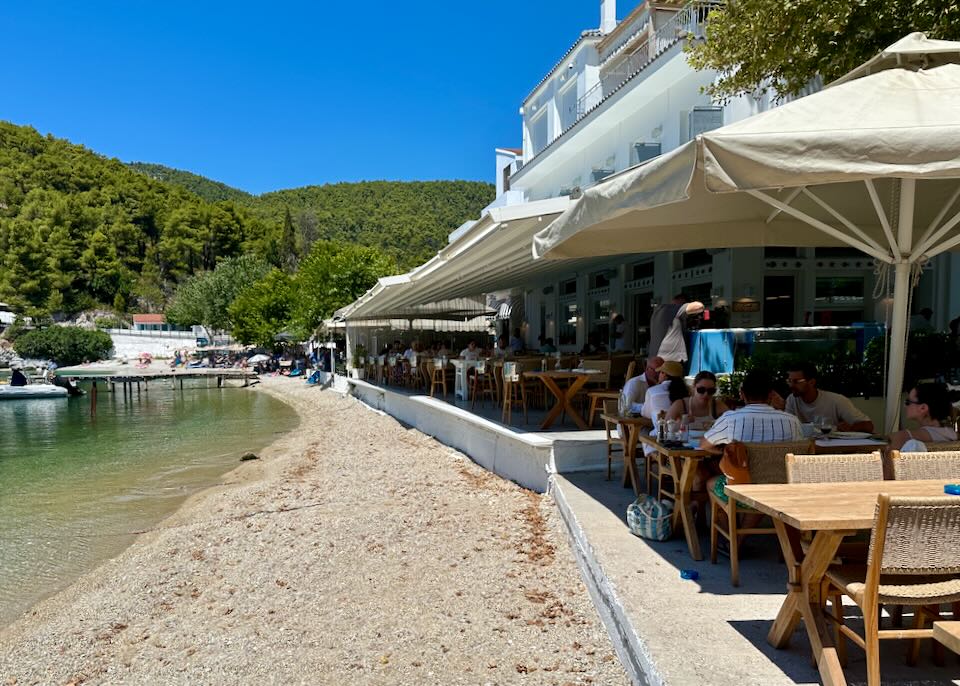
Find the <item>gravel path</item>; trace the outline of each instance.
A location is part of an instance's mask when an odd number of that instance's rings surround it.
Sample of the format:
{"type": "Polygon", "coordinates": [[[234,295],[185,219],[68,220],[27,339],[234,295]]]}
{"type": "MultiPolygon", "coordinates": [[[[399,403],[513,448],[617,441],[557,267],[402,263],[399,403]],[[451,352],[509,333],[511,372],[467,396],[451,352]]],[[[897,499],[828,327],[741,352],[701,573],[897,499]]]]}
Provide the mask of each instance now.
{"type": "Polygon", "coordinates": [[[552,501],[492,475],[458,453],[349,399],[286,379],[266,379],[259,390],[278,394],[297,408],[302,426],[227,476],[230,485],[195,496],[180,511],[119,556],[44,603],[0,633],[0,684],[138,683],[355,684],[622,684],[628,682],[582,583],[552,501]]]}

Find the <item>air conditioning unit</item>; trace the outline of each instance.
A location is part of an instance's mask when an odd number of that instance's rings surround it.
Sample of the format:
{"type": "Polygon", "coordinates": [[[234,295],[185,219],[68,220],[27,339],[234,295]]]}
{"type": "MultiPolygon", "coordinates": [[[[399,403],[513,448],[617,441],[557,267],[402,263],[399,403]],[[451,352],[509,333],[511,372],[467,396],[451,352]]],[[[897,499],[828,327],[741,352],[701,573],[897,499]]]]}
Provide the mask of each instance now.
{"type": "Polygon", "coordinates": [[[633,144],[636,157],[636,165],[654,158],[661,154],[661,143],[657,142],[653,143],[638,141],[633,144]]]}
{"type": "Polygon", "coordinates": [[[595,182],[600,182],[605,178],[613,174],[616,170],[611,167],[601,167],[592,169],[592,177],[595,182]]]}
{"type": "Polygon", "coordinates": [[[577,185],[573,186],[567,186],[560,188],[559,193],[562,196],[568,196],[572,199],[576,199],[582,196],[582,189],[577,185]]]}

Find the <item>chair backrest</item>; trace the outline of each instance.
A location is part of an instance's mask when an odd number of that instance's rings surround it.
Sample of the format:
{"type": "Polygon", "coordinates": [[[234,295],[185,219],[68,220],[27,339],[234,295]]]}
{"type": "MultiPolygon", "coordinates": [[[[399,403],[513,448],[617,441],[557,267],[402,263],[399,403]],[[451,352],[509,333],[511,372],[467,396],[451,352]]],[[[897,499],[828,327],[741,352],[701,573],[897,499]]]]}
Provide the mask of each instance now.
{"type": "MultiPolygon", "coordinates": [[[[603,415],[610,417],[617,416],[618,412],[618,401],[615,399],[603,399],[603,415]]],[[[607,432],[608,440],[610,437],[610,431],[616,427],[616,422],[612,422],[606,419],[604,419],[605,428],[607,432]]]]}
{"type": "Polygon", "coordinates": [[[600,370],[600,374],[591,375],[588,383],[591,385],[600,386],[605,388],[609,386],[610,378],[611,364],[611,360],[584,360],[583,365],[583,369],[600,370]]]}
{"type": "Polygon", "coordinates": [[[947,452],[960,451],[960,441],[948,441],[944,442],[924,442],[928,452],[947,452]]]}
{"type": "Polygon", "coordinates": [[[876,451],[870,454],[804,455],[786,454],[787,483],[827,483],[861,481],[883,481],[883,468],[881,454],[876,451]]]}
{"type": "Polygon", "coordinates": [[[627,367],[625,375],[624,382],[625,382],[634,377],[637,363],[636,360],[631,360],[627,367]]]}
{"type": "Polygon", "coordinates": [[[882,493],[878,497],[874,528],[872,533],[868,558],[868,584],[874,578],[878,580],[880,574],[908,575],[920,574],[935,575],[960,574],[960,496],[913,497],[893,496],[882,493]]]}
{"type": "Polygon", "coordinates": [[[815,453],[813,441],[804,440],[779,443],[744,443],[747,450],[750,477],[753,483],[787,483],[786,461],[785,457],[788,453],[801,454],[811,454],[815,453]]]}
{"type": "Polygon", "coordinates": [[[960,479],[960,451],[940,452],[902,452],[894,450],[890,454],[893,480],[960,479]]]}

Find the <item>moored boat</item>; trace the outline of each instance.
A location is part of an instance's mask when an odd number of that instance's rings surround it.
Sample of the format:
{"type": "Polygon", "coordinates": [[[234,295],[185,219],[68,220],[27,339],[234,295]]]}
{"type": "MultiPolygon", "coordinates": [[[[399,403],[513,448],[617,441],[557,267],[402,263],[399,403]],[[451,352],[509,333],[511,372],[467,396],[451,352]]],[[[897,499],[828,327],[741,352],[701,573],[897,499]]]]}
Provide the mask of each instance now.
{"type": "Polygon", "coordinates": [[[50,384],[30,384],[25,386],[0,385],[0,400],[25,399],[50,398],[68,398],[68,389],[50,384]]]}

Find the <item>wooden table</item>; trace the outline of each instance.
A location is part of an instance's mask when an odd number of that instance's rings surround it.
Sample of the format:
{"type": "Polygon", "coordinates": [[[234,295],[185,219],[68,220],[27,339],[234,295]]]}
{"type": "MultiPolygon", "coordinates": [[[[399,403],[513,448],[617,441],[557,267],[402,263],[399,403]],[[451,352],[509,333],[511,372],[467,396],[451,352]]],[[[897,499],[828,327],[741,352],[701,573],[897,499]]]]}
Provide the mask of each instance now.
{"type": "Polygon", "coordinates": [[[617,423],[624,438],[624,449],[623,453],[624,463],[622,478],[622,484],[625,488],[629,484],[633,488],[636,495],[641,494],[641,477],[637,474],[636,451],[639,443],[638,439],[642,430],[652,428],[653,424],[648,418],[640,416],[611,415],[600,413],[603,420],[617,423]]]}
{"type": "Polygon", "coordinates": [[[654,437],[639,435],[639,441],[649,446],[669,461],[675,483],[676,500],[673,515],[673,524],[676,531],[678,520],[682,522],[683,530],[691,557],[698,561],[703,559],[692,510],[692,497],[693,484],[700,462],[715,455],[706,451],[692,448],[667,448],[658,443],[654,437]]]}
{"type": "Polygon", "coordinates": [[[541,431],[548,429],[564,410],[582,431],[590,428],[571,402],[577,393],[589,380],[591,376],[602,374],[600,370],[585,369],[561,371],[557,370],[541,371],[529,371],[523,372],[523,377],[540,379],[546,388],[556,397],[557,401],[544,420],[540,427],[541,431]],[[557,381],[570,380],[569,385],[565,388],[561,388],[557,381]]]}
{"type": "Polygon", "coordinates": [[[767,484],[727,486],[726,493],[736,500],[772,517],[788,570],[788,594],[768,635],[768,642],[776,648],[785,648],[799,621],[803,620],[822,680],[825,685],[846,684],[832,636],[821,613],[820,590],[822,580],[844,537],[859,530],[872,529],[876,504],[880,493],[901,496],[927,497],[943,495],[946,480],[929,481],[892,481],[798,484],[767,484]],[[812,543],[805,554],[800,545],[800,534],[805,531],[815,532],[812,543]]]}
{"type": "Polygon", "coordinates": [[[939,621],[933,623],[933,638],[954,652],[960,654],[960,621],[939,621]]]}

